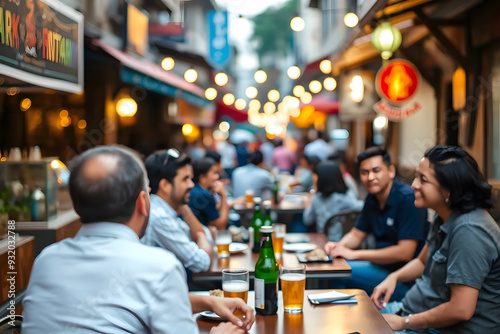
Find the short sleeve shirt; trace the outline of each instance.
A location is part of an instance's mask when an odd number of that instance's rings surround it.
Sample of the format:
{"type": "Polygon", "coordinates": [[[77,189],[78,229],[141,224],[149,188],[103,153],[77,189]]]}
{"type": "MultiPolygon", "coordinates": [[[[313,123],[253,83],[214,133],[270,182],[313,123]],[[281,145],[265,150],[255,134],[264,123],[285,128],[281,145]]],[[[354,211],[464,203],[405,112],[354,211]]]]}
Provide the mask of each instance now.
{"type": "MultiPolygon", "coordinates": [[[[419,244],[414,256],[417,256],[424,244],[427,230],[427,210],[424,208],[416,208],[414,204],[414,193],[410,186],[407,184],[394,180],[389,196],[384,207],[380,208],[378,201],[374,195],[368,194],[366,201],[355,227],[363,232],[374,234],[376,242],[376,249],[384,248],[398,244],[399,240],[418,240],[419,244]]],[[[381,266],[390,271],[396,270],[405,264],[405,262],[381,266]]]]}
{"type": "Polygon", "coordinates": [[[429,249],[425,267],[422,277],[418,279],[402,300],[404,308],[407,313],[419,313],[433,308],[450,300],[451,293],[450,284],[457,284],[466,285],[479,290],[475,312],[471,319],[445,328],[440,328],[441,333],[470,333],[493,334],[499,332],[500,322],[500,228],[488,213],[480,208],[464,214],[455,212],[441,225],[435,221],[433,228],[433,232],[428,242],[429,249]]]}
{"type": "Polygon", "coordinates": [[[189,198],[189,206],[197,218],[203,225],[208,226],[210,222],[219,218],[219,211],[217,210],[214,195],[207,190],[203,188],[197,184],[195,184],[194,188],[191,190],[189,198]]]}

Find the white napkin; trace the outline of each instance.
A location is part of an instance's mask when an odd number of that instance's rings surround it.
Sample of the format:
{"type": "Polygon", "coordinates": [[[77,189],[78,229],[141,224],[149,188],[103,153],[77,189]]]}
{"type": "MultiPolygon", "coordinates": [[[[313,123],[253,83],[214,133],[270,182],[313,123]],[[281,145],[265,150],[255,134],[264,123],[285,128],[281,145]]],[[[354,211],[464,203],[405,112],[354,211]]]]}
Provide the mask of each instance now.
{"type": "Polygon", "coordinates": [[[338,292],[334,290],[331,291],[323,293],[313,294],[307,295],[308,299],[313,303],[326,303],[334,301],[348,299],[354,296],[355,295],[350,295],[338,292]]]}

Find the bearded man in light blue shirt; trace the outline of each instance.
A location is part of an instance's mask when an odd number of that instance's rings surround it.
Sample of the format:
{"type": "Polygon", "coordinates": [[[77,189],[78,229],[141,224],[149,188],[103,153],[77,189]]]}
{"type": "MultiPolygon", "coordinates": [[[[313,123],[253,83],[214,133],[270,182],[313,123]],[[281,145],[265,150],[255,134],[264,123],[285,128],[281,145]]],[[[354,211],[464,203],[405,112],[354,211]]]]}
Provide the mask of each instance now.
{"type": "Polygon", "coordinates": [[[198,333],[198,328],[191,313],[209,309],[237,324],[225,323],[213,328],[210,333],[244,333],[253,323],[253,311],[241,300],[188,295],[184,268],[174,255],[162,249],[145,246],[139,241],[148,223],[150,203],[147,178],[143,164],[130,152],[124,148],[103,146],[87,151],[79,158],[70,178],[69,187],[75,210],[79,214],[83,225],[75,238],[66,239],[48,247],[38,256],[33,267],[28,288],[23,302],[24,320],[21,331],[25,334],[56,333],[198,333]],[[247,318],[244,322],[232,315],[235,308],[243,310],[247,318]]]}

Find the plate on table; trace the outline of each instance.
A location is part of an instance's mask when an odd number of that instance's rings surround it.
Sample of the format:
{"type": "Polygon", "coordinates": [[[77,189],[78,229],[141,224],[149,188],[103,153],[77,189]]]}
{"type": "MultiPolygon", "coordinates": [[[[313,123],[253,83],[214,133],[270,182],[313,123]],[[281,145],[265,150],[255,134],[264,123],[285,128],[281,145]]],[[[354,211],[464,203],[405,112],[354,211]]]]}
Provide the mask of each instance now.
{"type": "Polygon", "coordinates": [[[306,254],[302,253],[296,255],[297,258],[300,263],[327,263],[332,262],[332,257],[330,256],[325,255],[325,258],[321,259],[317,259],[311,260],[306,258],[306,254]]]}
{"type": "Polygon", "coordinates": [[[317,246],[316,244],[308,243],[296,243],[294,244],[285,244],[283,247],[284,250],[294,252],[298,252],[302,253],[303,252],[307,252],[317,248],[317,246]]]}
{"type": "Polygon", "coordinates": [[[215,313],[211,311],[204,311],[200,313],[200,315],[206,318],[216,321],[221,321],[225,320],[215,313]]]}
{"type": "Polygon", "coordinates": [[[298,203],[299,203],[303,201],[303,196],[294,194],[286,194],[285,196],[284,194],[283,201],[289,202],[298,203]]]}
{"type": "Polygon", "coordinates": [[[248,247],[248,245],[244,243],[240,243],[234,242],[229,245],[229,249],[230,253],[237,253],[245,251],[248,247]]]}
{"type": "Polygon", "coordinates": [[[284,240],[287,243],[302,243],[302,242],[306,243],[310,241],[310,238],[300,233],[289,233],[285,235],[284,240]]]}

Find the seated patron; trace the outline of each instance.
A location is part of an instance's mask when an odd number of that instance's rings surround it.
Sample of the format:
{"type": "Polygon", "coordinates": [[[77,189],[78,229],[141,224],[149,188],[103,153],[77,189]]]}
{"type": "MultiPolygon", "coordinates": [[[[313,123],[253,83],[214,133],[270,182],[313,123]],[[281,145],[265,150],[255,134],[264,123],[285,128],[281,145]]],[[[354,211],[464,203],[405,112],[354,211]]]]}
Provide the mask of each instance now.
{"type": "MultiPolygon", "coordinates": [[[[395,168],[392,164],[390,155],[384,150],[378,147],[372,147],[357,156],[361,180],[368,192],[362,211],[355,226],[338,243],[330,242],[325,245],[325,251],[335,257],[344,257],[352,268],[352,275],[351,280],[341,280],[335,281],[347,287],[362,288],[370,295],[373,289],[377,285],[391,272],[399,268],[417,256],[424,243],[426,234],[427,220],[427,210],[423,208],[416,208],[414,204],[414,193],[410,185],[398,182],[395,178],[395,168]],[[373,234],[376,240],[375,249],[358,249],[368,233],[373,234]]],[[[395,298],[402,298],[408,289],[407,285],[399,284],[395,293],[395,298]]]]}
{"type": "Polygon", "coordinates": [[[255,197],[260,197],[266,199],[271,199],[274,186],[274,178],[270,172],[262,168],[263,166],[263,155],[259,150],[252,152],[249,158],[249,163],[245,166],[236,168],[233,172],[232,180],[233,190],[233,197],[235,198],[245,196],[245,191],[252,190],[255,197]]]}
{"type": "MultiPolygon", "coordinates": [[[[348,210],[360,210],[363,206],[363,201],[358,200],[353,191],[347,188],[342,177],[339,167],[333,162],[329,161],[319,163],[315,168],[313,176],[314,182],[317,186],[316,192],[313,196],[311,201],[306,203],[306,208],[303,214],[304,224],[308,226],[316,223],[316,232],[323,233],[326,222],[333,216],[341,211],[348,210]]],[[[340,223],[335,223],[330,229],[328,236],[329,240],[334,241],[339,241],[342,237],[342,227],[340,223]]]]}
{"type": "Polygon", "coordinates": [[[157,152],[149,156],[145,162],[151,189],[151,206],[150,221],[144,236],[141,240],[144,244],[166,249],[173,253],[190,272],[204,272],[210,268],[212,253],[212,249],[210,232],[201,224],[188,206],[190,192],[194,185],[192,178],[192,170],[189,157],[182,155],[175,149],[170,149],[166,151],[157,152]]]}
{"type": "Polygon", "coordinates": [[[205,310],[212,310],[240,326],[224,323],[212,329],[211,333],[243,333],[250,328],[254,318],[253,311],[242,300],[189,295],[183,266],[171,253],[161,249],[144,246],[139,240],[147,226],[150,206],[148,183],[143,163],[125,148],[103,146],[89,150],[80,156],[70,176],[69,189],[75,210],[80,216],[82,226],[75,238],[69,238],[45,248],[37,258],[33,266],[29,283],[23,302],[23,320],[21,332],[25,334],[58,333],[133,333],[137,334],[156,333],[198,333],[198,327],[191,314],[205,310]],[[235,308],[244,311],[247,318],[244,323],[232,314],[235,308]]]}
{"type": "Polygon", "coordinates": [[[375,288],[371,297],[375,304],[385,312],[384,317],[394,331],[405,333],[437,333],[449,334],[474,333],[489,334],[500,333],[500,228],[485,209],[492,207],[491,188],[479,171],[477,162],[459,147],[437,146],[427,152],[418,166],[415,179],[411,187],[415,190],[415,203],[416,207],[433,209],[436,213],[430,237],[418,257],[387,277],[382,283],[375,288]],[[406,282],[417,279],[415,283],[400,302],[389,302],[393,294],[397,282],[406,282]]]}

